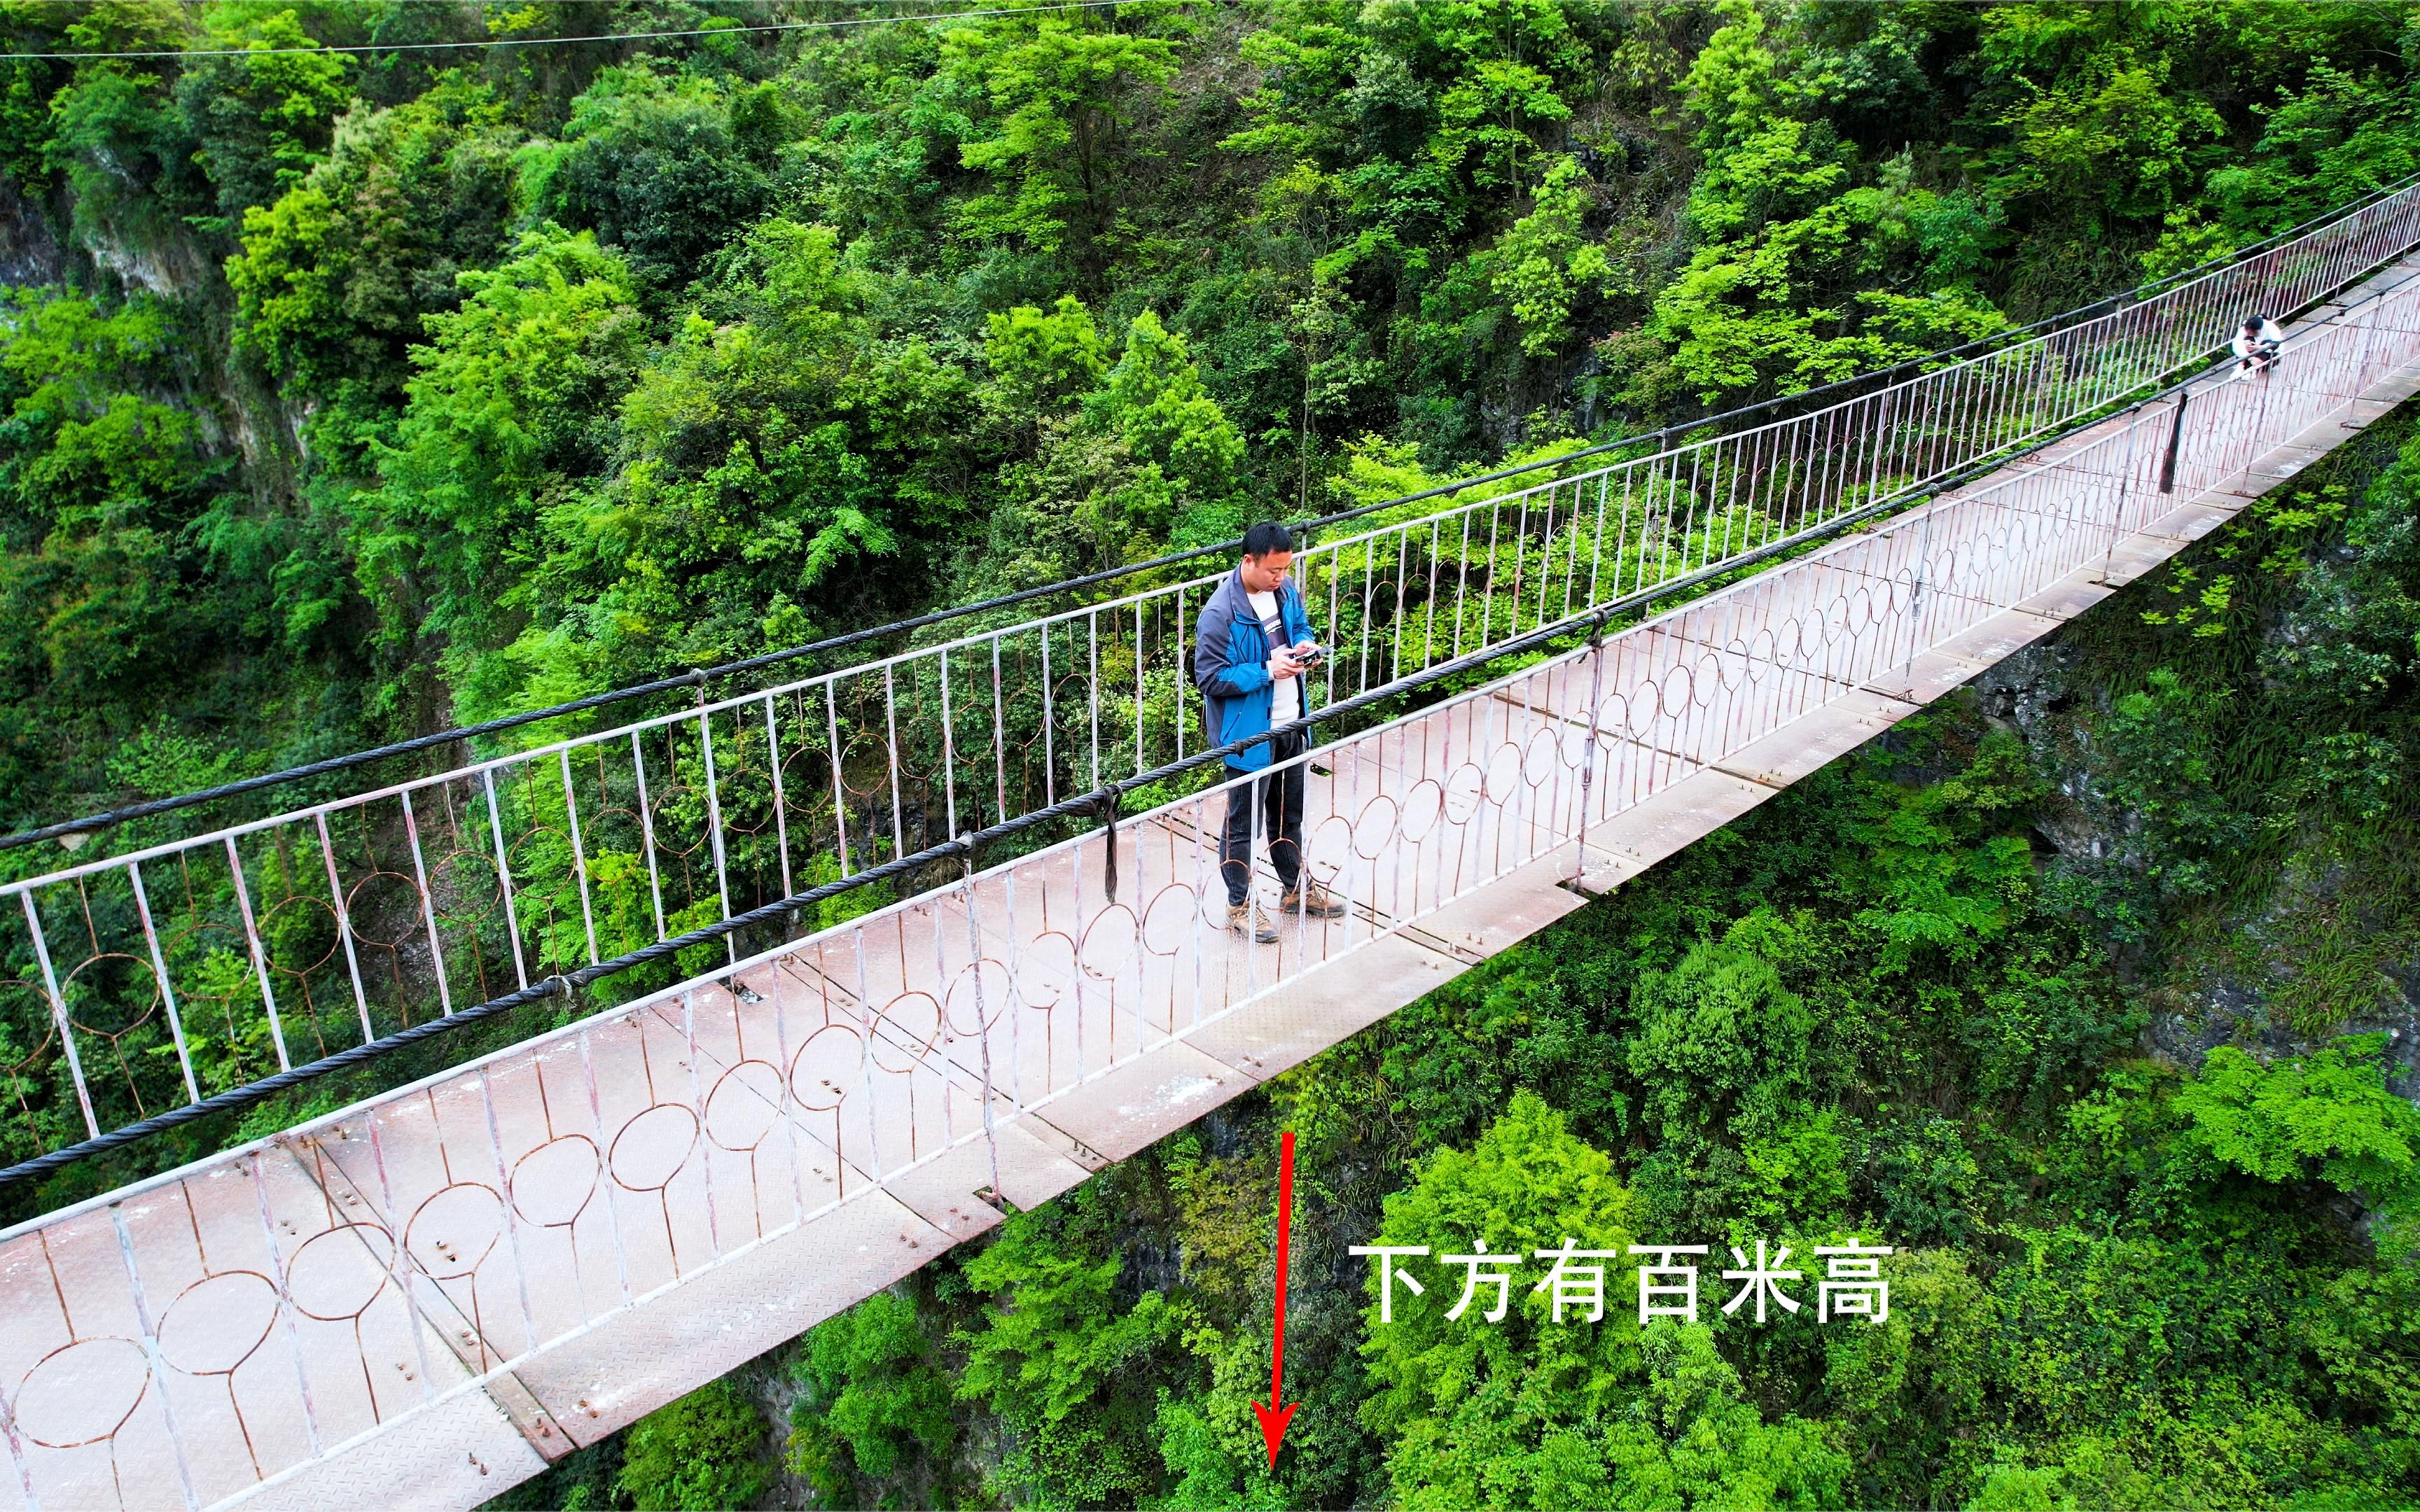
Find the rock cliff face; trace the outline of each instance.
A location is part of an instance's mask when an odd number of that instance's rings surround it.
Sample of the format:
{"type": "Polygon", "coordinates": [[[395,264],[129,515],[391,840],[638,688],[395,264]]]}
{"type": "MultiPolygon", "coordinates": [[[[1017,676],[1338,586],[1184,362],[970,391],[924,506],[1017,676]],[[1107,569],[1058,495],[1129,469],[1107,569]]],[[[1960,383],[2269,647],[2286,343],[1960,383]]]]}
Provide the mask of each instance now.
{"type": "Polygon", "coordinates": [[[191,416],[204,455],[240,459],[235,480],[266,511],[289,507],[303,463],[302,405],[281,397],[269,375],[232,341],[233,299],[219,265],[225,250],[213,248],[206,233],[175,226],[78,225],[69,232],[65,207],[29,200],[5,174],[0,174],[0,289],[116,285],[122,293],[147,293],[169,303],[180,330],[174,380],[153,395],[191,416]]]}
{"type": "Polygon", "coordinates": [[[64,273],[59,247],[46,219],[21,196],[15,185],[5,176],[0,176],[0,285],[37,285],[57,282],[64,273]]]}
{"type": "MultiPolygon", "coordinates": [[[[2313,948],[2314,921],[2361,932],[2383,927],[2367,914],[2366,894],[2315,819],[2286,815],[2287,850],[2273,882],[2248,906],[2195,905],[2201,917],[2193,936],[2223,943],[2217,949],[2155,956],[2122,939],[2117,947],[2120,970],[2143,982],[2153,1010],[2144,1047],[2155,1056],[2191,1071],[2213,1046],[2233,1043],[2273,1056],[2300,1054],[2346,1034],[2383,1033],[2400,1092],[2420,1100],[2420,952],[2401,951],[2363,969],[2342,971],[2313,948]],[[2316,992],[2326,1009],[2315,1015],[2308,1006],[2316,992]]],[[[2070,632],[2052,637],[2002,661],[1970,686],[1981,716],[2024,740],[2038,771],[2055,790],[2035,824],[2041,868],[2150,895],[2156,890],[2147,874],[2163,862],[2155,827],[2117,794],[2133,784],[2101,728],[2128,688],[2107,678],[2109,656],[2085,651],[2070,632]]],[[[2151,585],[2147,582],[2108,600],[2086,628],[2106,640],[2139,627],[2151,585]]],[[[2257,630],[2273,645],[2295,632],[2292,604],[2257,630]]],[[[2180,560],[2190,568],[2203,549],[2180,560]]]]}

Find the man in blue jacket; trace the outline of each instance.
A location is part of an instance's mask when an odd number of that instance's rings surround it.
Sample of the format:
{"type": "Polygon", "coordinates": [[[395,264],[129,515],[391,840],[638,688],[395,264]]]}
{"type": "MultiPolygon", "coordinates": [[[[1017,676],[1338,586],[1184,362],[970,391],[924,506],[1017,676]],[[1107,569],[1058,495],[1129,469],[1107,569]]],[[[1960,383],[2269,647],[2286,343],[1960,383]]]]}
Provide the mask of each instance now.
{"type": "MultiPolygon", "coordinates": [[[[1240,565],[1209,595],[1197,624],[1193,678],[1204,696],[1208,737],[1214,745],[1225,745],[1295,722],[1308,712],[1308,669],[1318,648],[1299,592],[1289,578],[1295,545],[1283,525],[1263,521],[1245,533],[1240,565]]],[[[1283,887],[1281,910],[1322,918],[1342,917],[1343,905],[1300,872],[1307,763],[1295,762],[1257,779],[1230,787],[1219,854],[1232,929],[1266,944],[1279,939],[1278,930],[1259,904],[1249,898],[1254,826],[1267,837],[1270,859],[1283,887]]],[[[1224,758],[1230,777],[1261,771],[1302,754],[1309,745],[1307,730],[1298,729],[1247,747],[1224,758]]]]}

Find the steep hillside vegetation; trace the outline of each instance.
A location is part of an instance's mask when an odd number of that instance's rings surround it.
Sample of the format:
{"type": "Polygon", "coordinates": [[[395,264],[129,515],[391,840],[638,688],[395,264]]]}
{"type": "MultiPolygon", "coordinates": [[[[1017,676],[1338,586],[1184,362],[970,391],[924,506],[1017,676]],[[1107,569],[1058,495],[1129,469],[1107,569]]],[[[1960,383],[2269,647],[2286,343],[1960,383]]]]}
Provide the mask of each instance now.
{"type": "Polygon", "coordinates": [[[0,36],[15,53],[195,51],[183,60],[0,61],[0,269],[12,284],[0,362],[0,823],[46,819],[812,637],[1226,533],[1252,516],[1325,508],[1346,463],[1411,484],[1573,434],[1619,433],[1885,364],[2190,265],[2418,167],[2407,8],[2368,3],[1645,5],[1606,0],[1388,0],[1217,5],[1161,0],[925,23],[459,51],[334,54],[319,44],[532,39],[838,19],[841,4],[8,1],[0,36]]]}
{"type": "MultiPolygon", "coordinates": [[[[2420,168],[2420,24],[2397,3],[1494,0],[1169,0],[767,33],[737,26],[865,18],[846,3],[0,0],[8,53],[188,51],[184,58],[0,59],[0,822],[49,820],[1118,563],[1572,441],[1627,433],[1885,365],[2184,268],[2420,168]],[[543,45],[342,54],[333,45],[483,39],[543,45]]],[[[2420,455],[2404,420],[1963,696],[1328,1056],[513,1493],[512,1505],[2390,1506],[2420,1503],[2420,1118],[2409,1100],[2419,1046],[2420,455]],[[1483,1216],[1505,1244],[1890,1242],[1891,1322],[1555,1326],[1525,1297],[1498,1331],[1381,1325],[1358,1242],[1466,1243],[1483,1216]],[[1305,1404],[1272,1474],[1245,1401],[1265,1386],[1274,1133],[1303,1142],[1288,1372],[1305,1404]]]]}

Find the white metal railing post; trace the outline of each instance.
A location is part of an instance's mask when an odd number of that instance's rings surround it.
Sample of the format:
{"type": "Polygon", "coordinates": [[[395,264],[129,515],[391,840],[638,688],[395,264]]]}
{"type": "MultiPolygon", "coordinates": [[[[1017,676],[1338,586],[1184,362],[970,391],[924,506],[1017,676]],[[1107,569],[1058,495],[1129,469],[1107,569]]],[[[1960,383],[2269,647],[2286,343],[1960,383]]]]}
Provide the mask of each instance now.
{"type": "Polygon", "coordinates": [[[74,1036],[72,1022],[62,991],[30,888],[19,895],[41,973],[54,1029],[59,1036],[89,1138],[99,1136],[100,1131],[74,1036]]]}

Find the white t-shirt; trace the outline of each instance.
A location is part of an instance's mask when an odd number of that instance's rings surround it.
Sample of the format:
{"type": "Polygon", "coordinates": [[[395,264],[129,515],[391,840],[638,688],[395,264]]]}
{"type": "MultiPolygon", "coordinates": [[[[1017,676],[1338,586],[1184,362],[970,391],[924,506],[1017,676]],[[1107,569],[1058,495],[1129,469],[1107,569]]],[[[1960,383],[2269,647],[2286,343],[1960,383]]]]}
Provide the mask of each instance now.
{"type": "MultiPolygon", "coordinates": [[[[1301,672],[1295,676],[1272,681],[1271,727],[1280,726],[1300,717],[1302,712],[1301,692],[1301,672]]],[[[1248,601],[1260,621],[1272,652],[1291,644],[1284,632],[1275,593],[1248,593],[1248,601]]]]}

